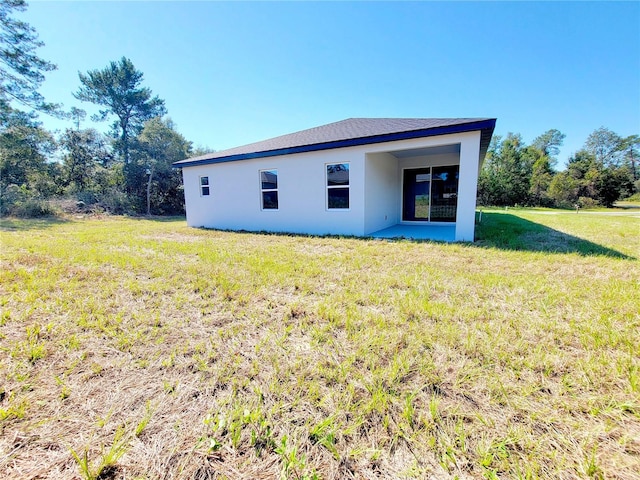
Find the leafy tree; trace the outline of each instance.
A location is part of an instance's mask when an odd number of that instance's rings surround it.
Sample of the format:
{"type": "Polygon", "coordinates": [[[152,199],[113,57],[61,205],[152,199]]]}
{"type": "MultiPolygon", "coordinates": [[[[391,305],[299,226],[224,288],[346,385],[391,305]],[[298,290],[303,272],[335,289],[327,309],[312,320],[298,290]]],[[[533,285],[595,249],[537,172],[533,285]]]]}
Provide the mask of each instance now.
{"type": "Polygon", "coordinates": [[[38,40],[36,30],[28,24],[12,17],[14,13],[26,10],[26,2],[22,0],[0,0],[0,124],[4,124],[8,121],[12,102],[16,102],[33,110],[50,113],[55,113],[59,110],[57,105],[45,102],[44,98],[37,90],[45,78],[45,73],[56,69],[55,65],[38,57],[34,51],[44,43],[38,40]]]}
{"type": "Polygon", "coordinates": [[[633,187],[628,172],[623,168],[603,164],[594,154],[586,150],[580,150],[570,158],[567,166],[566,173],[573,180],[576,191],[576,203],[584,203],[587,199],[604,206],[610,207],[622,196],[626,195],[633,187]]]}
{"type": "Polygon", "coordinates": [[[22,0],[0,0],[0,196],[0,207],[3,213],[22,214],[26,213],[49,213],[41,199],[60,193],[60,168],[56,163],[49,163],[45,160],[55,151],[56,145],[52,136],[35,120],[38,112],[43,112],[62,117],[58,105],[46,102],[38,90],[45,78],[45,73],[56,69],[55,65],[40,58],[36,53],[37,48],[44,44],[38,39],[35,29],[25,22],[16,19],[13,15],[26,9],[26,2],[22,0]],[[20,111],[26,107],[28,111],[20,111]]]}
{"type": "Polygon", "coordinates": [[[478,196],[479,202],[483,205],[500,205],[505,191],[508,187],[505,183],[504,177],[501,173],[500,162],[500,150],[502,143],[502,136],[494,135],[491,141],[482,169],[479,174],[478,185],[478,196]]]}
{"type": "Polygon", "coordinates": [[[612,207],[617,200],[631,195],[633,188],[633,183],[628,171],[624,168],[618,168],[606,167],[597,172],[600,174],[594,179],[596,195],[596,200],[602,205],[608,207],[612,207]]]}
{"type": "Polygon", "coordinates": [[[584,150],[594,156],[597,162],[604,166],[619,166],[621,161],[621,156],[625,146],[623,138],[618,135],[614,132],[604,127],[600,127],[590,134],[585,143],[584,150]]]}
{"type": "Polygon", "coordinates": [[[131,142],[142,130],[144,123],[151,118],[164,115],[166,111],[164,101],[157,96],[153,96],[150,89],[142,86],[143,73],[136,69],[129,58],[122,57],[119,62],[111,62],[105,69],[88,71],[86,75],[79,72],[79,78],[82,85],[74,95],[79,100],[93,103],[105,107],[94,119],[100,121],[104,121],[111,115],[115,115],[118,119],[112,125],[114,137],[117,139],[114,146],[117,152],[121,154],[125,165],[129,163],[131,142]]]}
{"type": "Polygon", "coordinates": [[[553,158],[559,154],[560,148],[563,144],[564,138],[567,136],[556,129],[551,129],[536,138],[532,143],[532,147],[536,148],[548,157],[553,158]]]}
{"type": "Polygon", "coordinates": [[[94,192],[103,191],[106,186],[108,173],[106,169],[112,156],[101,134],[94,129],[78,130],[67,129],[61,137],[59,142],[65,153],[63,159],[65,185],[70,193],[87,192],[94,192]]]}
{"type": "Polygon", "coordinates": [[[579,181],[570,175],[567,171],[556,173],[552,179],[549,185],[548,193],[549,197],[553,200],[556,206],[567,208],[571,208],[578,203],[579,197],[579,181]]]}
{"type": "Polygon", "coordinates": [[[585,150],[594,156],[599,174],[593,183],[598,192],[597,196],[600,203],[609,206],[619,199],[633,194],[635,190],[634,184],[640,176],[638,170],[637,160],[638,150],[640,146],[640,136],[634,135],[624,138],[605,127],[601,127],[590,134],[585,144],[585,150]]]}
{"type": "Polygon", "coordinates": [[[56,145],[52,136],[37,123],[33,120],[32,115],[9,108],[5,113],[6,124],[0,129],[0,212],[19,215],[44,214],[48,213],[40,200],[56,194],[60,193],[59,174],[56,163],[47,163],[47,158],[55,151],[56,145]]]}
{"type": "Polygon", "coordinates": [[[564,141],[565,135],[556,129],[550,129],[541,135],[535,138],[531,146],[526,148],[526,153],[529,158],[532,165],[532,172],[530,182],[530,200],[533,205],[542,206],[553,206],[553,201],[549,195],[549,188],[555,172],[553,168],[556,162],[556,158],[564,141]]]}
{"type": "Polygon", "coordinates": [[[174,122],[170,119],[164,119],[157,117],[146,122],[142,131],[139,136],[134,157],[140,173],[146,175],[146,213],[150,216],[152,206],[160,213],[178,213],[183,211],[183,195],[180,172],[172,167],[173,162],[189,157],[192,151],[192,144],[176,131],[174,122]]]}
{"type": "Polygon", "coordinates": [[[623,142],[624,160],[624,164],[628,167],[631,172],[632,181],[637,182],[640,178],[640,135],[632,135],[625,138],[623,142]]]}
{"type": "Polygon", "coordinates": [[[499,138],[491,144],[482,170],[479,177],[479,197],[482,204],[503,206],[528,203],[529,199],[530,182],[532,173],[533,160],[527,153],[520,135],[509,133],[503,141],[499,138]]]}
{"type": "Polygon", "coordinates": [[[549,188],[555,174],[553,167],[555,161],[536,147],[528,147],[528,155],[533,159],[532,172],[530,182],[530,188],[529,192],[531,202],[537,206],[553,206],[553,201],[549,195],[549,188]]]}
{"type": "Polygon", "coordinates": [[[53,137],[36,122],[32,118],[30,114],[10,109],[6,117],[8,122],[0,131],[0,187],[4,188],[12,184],[29,188],[33,187],[35,178],[38,173],[46,170],[46,158],[55,151],[56,146],[53,137]]]}
{"type": "Polygon", "coordinates": [[[492,140],[483,169],[480,174],[478,187],[480,200],[483,204],[498,205],[530,204],[548,206],[572,207],[576,204],[612,206],[615,201],[634,192],[634,172],[637,165],[638,135],[624,139],[602,126],[589,136],[584,148],[571,157],[564,172],[556,173],[553,167],[565,136],[557,130],[552,129],[537,137],[530,146],[524,145],[519,135],[510,134],[503,140],[497,137],[492,140]]]}
{"type": "Polygon", "coordinates": [[[199,146],[194,147],[190,155],[194,157],[204,155],[217,151],[216,150],[207,146],[197,145],[199,146]]]}

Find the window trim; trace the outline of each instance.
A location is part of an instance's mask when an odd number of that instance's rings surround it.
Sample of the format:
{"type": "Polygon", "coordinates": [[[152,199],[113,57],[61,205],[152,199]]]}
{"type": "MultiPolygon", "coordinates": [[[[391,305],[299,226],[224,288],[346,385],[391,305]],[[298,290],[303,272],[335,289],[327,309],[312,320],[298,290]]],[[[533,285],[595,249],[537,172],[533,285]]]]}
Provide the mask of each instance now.
{"type": "Polygon", "coordinates": [[[325,178],[325,209],[328,211],[348,211],[351,209],[350,192],[351,183],[350,180],[350,162],[330,162],[324,164],[325,178]],[[328,174],[329,176],[328,167],[332,165],[346,165],[349,173],[348,180],[346,185],[329,185],[329,181],[328,174]],[[347,200],[349,206],[345,208],[335,207],[329,207],[329,189],[342,189],[347,190],[347,200]]]}
{"type": "Polygon", "coordinates": [[[258,177],[259,181],[260,193],[260,203],[261,211],[279,211],[279,199],[278,172],[278,168],[266,168],[264,169],[260,169],[258,177]],[[263,172],[275,172],[276,178],[276,188],[263,188],[262,176],[263,172]],[[264,201],[264,192],[275,192],[276,196],[277,208],[265,208],[264,201]]]}
{"type": "Polygon", "coordinates": [[[211,186],[209,179],[209,175],[201,175],[200,177],[199,175],[199,180],[200,196],[202,197],[206,196],[210,196],[211,186]],[[206,194],[204,191],[205,187],[207,190],[206,194]],[[203,180],[207,182],[203,184],[203,180]]]}

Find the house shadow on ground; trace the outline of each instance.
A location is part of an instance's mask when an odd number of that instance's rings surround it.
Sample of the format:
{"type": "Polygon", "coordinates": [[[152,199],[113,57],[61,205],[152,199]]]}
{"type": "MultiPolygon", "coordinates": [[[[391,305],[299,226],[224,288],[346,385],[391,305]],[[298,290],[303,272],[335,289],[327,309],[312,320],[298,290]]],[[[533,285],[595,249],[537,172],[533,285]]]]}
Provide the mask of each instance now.
{"type": "Polygon", "coordinates": [[[480,247],[519,251],[547,252],[552,253],[574,253],[585,256],[603,256],[633,260],[636,258],[613,249],[595,243],[510,214],[502,213],[493,213],[487,212],[482,215],[482,222],[476,225],[476,240],[474,245],[480,247]]]}

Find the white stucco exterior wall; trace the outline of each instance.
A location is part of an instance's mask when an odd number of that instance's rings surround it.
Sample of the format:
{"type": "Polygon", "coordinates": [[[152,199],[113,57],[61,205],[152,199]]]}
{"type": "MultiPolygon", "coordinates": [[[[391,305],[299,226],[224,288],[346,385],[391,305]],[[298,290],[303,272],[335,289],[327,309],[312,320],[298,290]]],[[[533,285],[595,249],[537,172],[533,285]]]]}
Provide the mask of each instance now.
{"type": "Polygon", "coordinates": [[[320,234],[364,235],[364,155],[355,148],[347,148],[206,165],[183,168],[183,176],[188,226],[222,229],[320,234]],[[327,209],[326,168],[327,163],[349,163],[349,181],[350,209],[327,209]],[[278,210],[262,210],[259,171],[274,169],[278,170],[278,210]],[[199,176],[209,176],[210,196],[200,196],[199,176]]]}
{"type": "Polygon", "coordinates": [[[187,220],[189,226],[223,229],[318,234],[338,234],[362,236],[401,223],[402,199],[402,169],[426,166],[460,165],[455,241],[474,241],[475,208],[479,162],[480,132],[476,131],[326,150],[213,164],[183,167],[183,174],[187,220]],[[346,210],[327,210],[326,167],[327,163],[350,163],[350,208],[346,210]],[[278,210],[261,210],[260,170],[278,170],[278,210]],[[388,152],[458,145],[461,153],[415,156],[399,159],[388,152]],[[201,196],[199,180],[200,176],[209,176],[210,196],[201,196]]]}
{"type": "Polygon", "coordinates": [[[461,138],[460,149],[460,161],[457,211],[455,241],[466,241],[473,242],[475,229],[475,212],[477,196],[477,188],[479,169],[480,131],[459,134],[461,138]]]}
{"type": "Polygon", "coordinates": [[[365,205],[364,234],[369,234],[391,226],[397,224],[399,219],[399,211],[400,195],[397,164],[398,160],[393,156],[387,153],[366,154],[365,173],[365,205]]]}

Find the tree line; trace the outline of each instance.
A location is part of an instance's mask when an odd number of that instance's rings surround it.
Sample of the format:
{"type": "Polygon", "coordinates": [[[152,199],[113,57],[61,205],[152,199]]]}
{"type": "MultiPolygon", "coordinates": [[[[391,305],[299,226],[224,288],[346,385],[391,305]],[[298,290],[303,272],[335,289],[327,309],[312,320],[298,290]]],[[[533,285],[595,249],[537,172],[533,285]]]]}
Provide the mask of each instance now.
{"type": "MultiPolygon", "coordinates": [[[[90,119],[96,122],[111,121],[109,133],[104,134],[93,128],[81,128],[86,120],[86,112],[76,106],[65,112],[61,106],[46,101],[38,91],[47,73],[57,68],[54,64],[38,57],[36,50],[43,45],[32,26],[15,18],[15,14],[26,9],[26,0],[0,0],[0,214],[30,216],[52,214],[52,199],[72,209],[106,211],[117,213],[176,214],[184,213],[184,198],[180,172],[170,166],[173,162],[195,155],[207,153],[205,149],[194,149],[192,143],[179,133],[167,113],[165,102],[143,84],[144,76],[127,57],[109,63],[105,68],[79,73],[79,86],[73,94],[77,100],[99,106],[99,112],[90,119]],[[72,126],[57,133],[46,130],[38,119],[39,113],[67,119],[72,126]]],[[[526,145],[519,134],[493,137],[479,178],[479,202],[484,205],[524,205],[564,207],[603,205],[611,206],[616,200],[640,192],[638,156],[640,137],[636,135],[624,138],[603,127],[591,133],[581,150],[573,154],[564,170],[556,171],[557,156],[565,136],[557,130],[549,130],[535,139],[531,145],[526,145]]]]}
{"type": "Polygon", "coordinates": [[[77,100],[100,106],[99,114],[90,117],[94,122],[112,121],[110,131],[105,135],[93,128],[81,128],[86,119],[86,111],[76,107],[64,112],[60,105],[47,102],[38,92],[46,73],[56,69],[55,65],[38,57],[35,50],[43,45],[32,26],[15,18],[15,13],[27,9],[25,0],[0,0],[0,214],[31,215],[51,214],[51,199],[70,199],[73,208],[111,211],[117,213],[177,214],[184,211],[180,172],[171,167],[171,163],[199,153],[177,130],[167,113],[165,102],[143,84],[143,75],[126,56],[110,63],[105,68],[79,73],[79,87],[73,94],[77,100]],[[45,114],[68,120],[73,126],[55,134],[46,130],[38,119],[38,114],[45,114]]]}
{"type": "Polygon", "coordinates": [[[640,192],[640,166],[639,162],[640,136],[636,135],[623,137],[602,126],[590,134],[581,149],[570,156],[565,168],[559,171],[555,169],[559,148],[563,143],[565,135],[558,130],[552,129],[537,137],[530,145],[526,145],[519,134],[510,133],[505,137],[493,136],[479,178],[478,189],[479,203],[483,205],[506,206],[520,205],[567,208],[600,206],[611,207],[617,200],[629,197],[640,192]]]}

